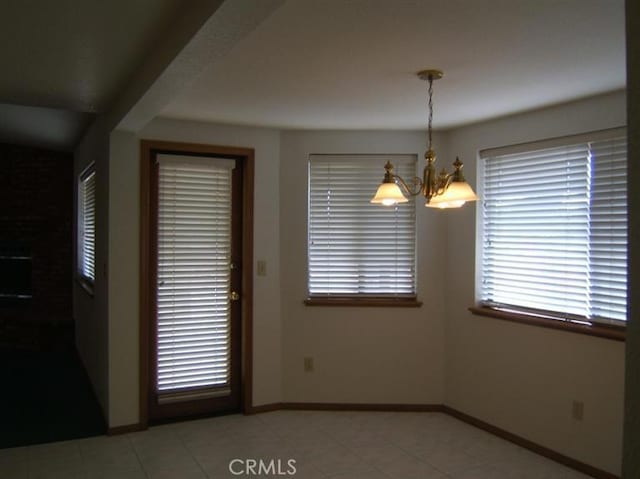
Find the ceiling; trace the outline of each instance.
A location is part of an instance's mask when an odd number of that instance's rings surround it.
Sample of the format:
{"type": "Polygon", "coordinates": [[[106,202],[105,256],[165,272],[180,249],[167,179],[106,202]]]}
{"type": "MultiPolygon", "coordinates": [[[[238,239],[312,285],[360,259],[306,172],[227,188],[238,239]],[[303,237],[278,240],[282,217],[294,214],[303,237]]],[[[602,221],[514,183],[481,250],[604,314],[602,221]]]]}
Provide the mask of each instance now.
{"type": "Polygon", "coordinates": [[[4,65],[0,80],[0,141],[31,144],[59,149],[67,149],[73,146],[81,133],[93,116],[106,110],[134,72],[156,39],[179,12],[184,0],[3,0],[0,9],[0,28],[3,40],[0,44],[0,64],[4,65]]]}
{"type": "MultiPolygon", "coordinates": [[[[624,0],[288,0],[221,56],[213,53],[188,86],[163,102],[162,116],[186,119],[287,128],[344,128],[403,129],[424,128],[426,120],[426,85],[414,75],[420,68],[444,69],[445,78],[435,83],[435,128],[446,128],[625,88],[624,0]]],[[[94,115],[107,111],[163,36],[188,9],[213,0],[4,0],[0,9],[0,61],[4,68],[0,80],[0,141],[29,144],[57,149],[72,149],[94,115]]]]}
{"type": "Polygon", "coordinates": [[[448,128],[625,88],[624,0],[289,0],[239,43],[229,55],[209,67],[162,112],[165,117],[288,128],[370,129],[423,129],[426,123],[426,84],[414,75],[419,69],[432,68],[444,69],[445,77],[434,85],[434,128],[448,128]]]}

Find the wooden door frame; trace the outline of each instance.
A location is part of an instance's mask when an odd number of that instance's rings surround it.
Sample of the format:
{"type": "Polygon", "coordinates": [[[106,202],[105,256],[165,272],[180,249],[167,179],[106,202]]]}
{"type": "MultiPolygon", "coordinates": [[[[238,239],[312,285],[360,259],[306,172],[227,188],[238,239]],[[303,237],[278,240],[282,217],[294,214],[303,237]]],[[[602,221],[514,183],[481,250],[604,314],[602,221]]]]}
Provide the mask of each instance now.
{"type": "Polygon", "coordinates": [[[147,429],[149,422],[148,403],[149,399],[148,386],[150,379],[150,371],[149,358],[150,350],[149,331],[152,320],[151,316],[152,304],[150,278],[154,253],[151,243],[151,223],[153,211],[151,175],[153,161],[157,153],[180,154],[206,154],[233,158],[243,163],[242,259],[241,331],[240,398],[241,412],[247,414],[252,412],[252,387],[253,373],[252,369],[253,329],[253,222],[254,187],[254,149],[235,147],[142,139],[140,143],[140,306],[139,333],[139,426],[147,429]]]}

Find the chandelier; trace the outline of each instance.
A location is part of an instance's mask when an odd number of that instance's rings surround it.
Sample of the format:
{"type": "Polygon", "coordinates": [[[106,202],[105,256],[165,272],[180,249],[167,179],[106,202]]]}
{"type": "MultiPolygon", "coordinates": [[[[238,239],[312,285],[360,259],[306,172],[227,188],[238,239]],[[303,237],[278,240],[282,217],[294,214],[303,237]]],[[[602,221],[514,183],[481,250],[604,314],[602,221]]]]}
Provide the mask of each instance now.
{"type": "Polygon", "coordinates": [[[443,74],[440,70],[429,69],[418,72],[417,75],[420,79],[428,82],[428,124],[427,133],[428,145],[425,157],[427,163],[424,169],[422,178],[415,177],[408,182],[398,175],[393,173],[393,164],[388,161],[385,166],[385,173],[384,178],[375,195],[371,200],[372,203],[390,206],[409,201],[405,195],[415,196],[422,194],[426,200],[425,206],[444,209],[449,208],[459,208],[468,201],[475,201],[479,199],[471,187],[464,178],[462,171],[463,164],[456,156],[456,160],[453,164],[454,172],[448,173],[445,168],[437,175],[435,166],[436,156],[432,146],[433,90],[433,81],[442,78],[443,74]]]}

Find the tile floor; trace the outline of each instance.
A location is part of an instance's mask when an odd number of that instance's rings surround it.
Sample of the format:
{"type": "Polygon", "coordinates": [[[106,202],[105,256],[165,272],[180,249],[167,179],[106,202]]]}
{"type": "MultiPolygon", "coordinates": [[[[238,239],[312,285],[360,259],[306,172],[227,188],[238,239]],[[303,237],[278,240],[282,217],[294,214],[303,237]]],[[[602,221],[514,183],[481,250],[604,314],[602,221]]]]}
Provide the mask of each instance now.
{"type": "Polygon", "coordinates": [[[105,436],[32,446],[0,450],[0,478],[22,479],[51,478],[175,479],[257,477],[276,477],[352,479],[584,479],[588,477],[441,413],[333,412],[298,411],[279,411],[251,416],[234,415],[158,426],[142,432],[110,437],[105,436]]]}

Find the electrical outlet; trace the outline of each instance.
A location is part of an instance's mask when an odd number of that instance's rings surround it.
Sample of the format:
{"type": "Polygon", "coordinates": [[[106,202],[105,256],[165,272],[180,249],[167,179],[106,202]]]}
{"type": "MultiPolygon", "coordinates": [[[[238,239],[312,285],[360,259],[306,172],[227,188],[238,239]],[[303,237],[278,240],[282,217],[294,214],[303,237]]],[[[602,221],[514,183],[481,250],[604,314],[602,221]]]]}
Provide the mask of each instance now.
{"type": "Polygon", "coordinates": [[[307,372],[313,372],[314,370],[314,361],[312,357],[304,357],[304,371],[307,372]]]}
{"type": "Polygon", "coordinates": [[[584,403],[581,401],[574,400],[572,403],[572,418],[577,421],[582,421],[584,417],[584,403]]]}

